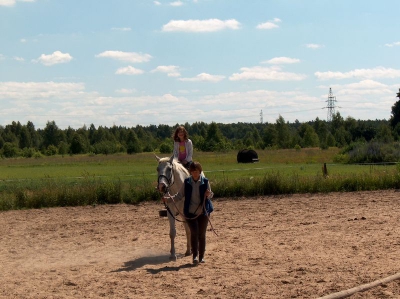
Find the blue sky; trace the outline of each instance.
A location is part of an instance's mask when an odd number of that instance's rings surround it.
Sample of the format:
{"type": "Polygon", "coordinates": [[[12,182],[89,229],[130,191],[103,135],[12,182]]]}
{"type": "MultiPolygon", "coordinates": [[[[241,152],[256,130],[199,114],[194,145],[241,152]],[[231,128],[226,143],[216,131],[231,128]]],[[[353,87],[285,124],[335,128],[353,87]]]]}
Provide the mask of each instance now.
{"type": "Polygon", "coordinates": [[[176,1],[126,0],[0,0],[0,125],[7,125],[14,121],[32,121],[37,128],[43,128],[48,121],[55,121],[60,128],[90,126],[125,126],[193,123],[199,121],[225,123],[238,123],[275,122],[280,115],[287,121],[311,121],[318,118],[326,120],[328,113],[326,106],[330,87],[336,99],[336,110],[345,118],[350,116],[356,119],[389,119],[400,87],[400,26],[399,22],[400,0],[180,0],[176,1]]]}

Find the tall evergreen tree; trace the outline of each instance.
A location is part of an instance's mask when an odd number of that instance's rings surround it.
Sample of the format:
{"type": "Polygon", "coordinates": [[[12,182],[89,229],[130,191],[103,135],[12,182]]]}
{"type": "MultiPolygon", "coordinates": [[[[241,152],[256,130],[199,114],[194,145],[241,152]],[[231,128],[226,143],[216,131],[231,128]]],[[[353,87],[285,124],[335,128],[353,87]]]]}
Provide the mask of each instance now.
{"type": "Polygon", "coordinates": [[[20,132],[19,137],[19,149],[28,148],[32,147],[32,142],[31,135],[29,132],[28,128],[25,126],[23,126],[20,132]]]}
{"type": "Polygon", "coordinates": [[[275,128],[276,126],[277,135],[277,139],[276,141],[279,148],[290,148],[291,142],[291,138],[289,125],[285,122],[284,118],[280,115],[279,114],[279,118],[276,121],[275,128]]]}
{"type": "MultiPolygon", "coordinates": [[[[391,109],[391,116],[389,120],[390,124],[392,128],[395,128],[396,126],[400,121],[400,99],[399,100],[395,102],[391,109]]],[[[399,94],[400,94],[400,90],[399,92],[398,97],[400,98],[399,94]]]]}
{"type": "Polygon", "coordinates": [[[132,129],[130,129],[128,133],[126,142],[127,146],[127,153],[129,154],[138,153],[142,152],[142,146],[134,130],[132,129]]]}
{"type": "Polygon", "coordinates": [[[61,140],[60,130],[59,129],[55,122],[56,121],[48,121],[43,131],[43,144],[44,148],[46,148],[50,145],[54,145],[54,146],[58,147],[58,145],[61,140]]]}
{"type": "Polygon", "coordinates": [[[76,132],[75,132],[72,138],[72,140],[70,146],[70,150],[71,154],[77,154],[84,153],[85,151],[85,141],[82,135],[76,132]]]}

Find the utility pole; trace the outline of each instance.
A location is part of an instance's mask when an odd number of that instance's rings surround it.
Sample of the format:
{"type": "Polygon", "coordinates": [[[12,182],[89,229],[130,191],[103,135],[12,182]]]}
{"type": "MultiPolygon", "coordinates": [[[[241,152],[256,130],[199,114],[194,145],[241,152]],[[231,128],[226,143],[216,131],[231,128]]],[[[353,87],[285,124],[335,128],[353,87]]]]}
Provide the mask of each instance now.
{"type": "Polygon", "coordinates": [[[260,116],[260,123],[263,124],[263,112],[261,109],[260,116]]]}
{"type": "Polygon", "coordinates": [[[327,122],[331,122],[335,113],[335,107],[336,97],[334,96],[333,95],[331,87],[329,90],[328,100],[326,101],[327,103],[328,112],[327,115],[327,122]]]}

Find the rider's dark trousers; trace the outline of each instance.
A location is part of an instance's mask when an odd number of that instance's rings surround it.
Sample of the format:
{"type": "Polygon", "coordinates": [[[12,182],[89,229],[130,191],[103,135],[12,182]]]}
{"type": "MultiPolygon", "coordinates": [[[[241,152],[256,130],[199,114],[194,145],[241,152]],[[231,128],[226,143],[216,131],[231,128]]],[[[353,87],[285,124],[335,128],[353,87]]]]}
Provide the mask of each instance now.
{"type": "Polygon", "coordinates": [[[206,234],[208,222],[208,217],[203,214],[201,215],[195,219],[191,220],[187,220],[190,229],[191,235],[191,243],[193,258],[199,256],[201,260],[204,256],[206,245],[206,234]]]}

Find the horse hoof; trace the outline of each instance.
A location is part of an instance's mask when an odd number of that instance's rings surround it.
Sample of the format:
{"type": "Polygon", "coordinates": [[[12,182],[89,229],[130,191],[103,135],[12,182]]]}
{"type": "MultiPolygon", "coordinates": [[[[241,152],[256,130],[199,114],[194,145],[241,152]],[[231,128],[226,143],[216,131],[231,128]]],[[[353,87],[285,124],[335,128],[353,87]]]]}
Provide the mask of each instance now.
{"type": "Polygon", "coordinates": [[[186,252],[185,255],[186,257],[191,255],[191,252],[186,252]]]}
{"type": "Polygon", "coordinates": [[[177,256],[170,256],[169,259],[171,261],[177,261],[177,256]]]}

